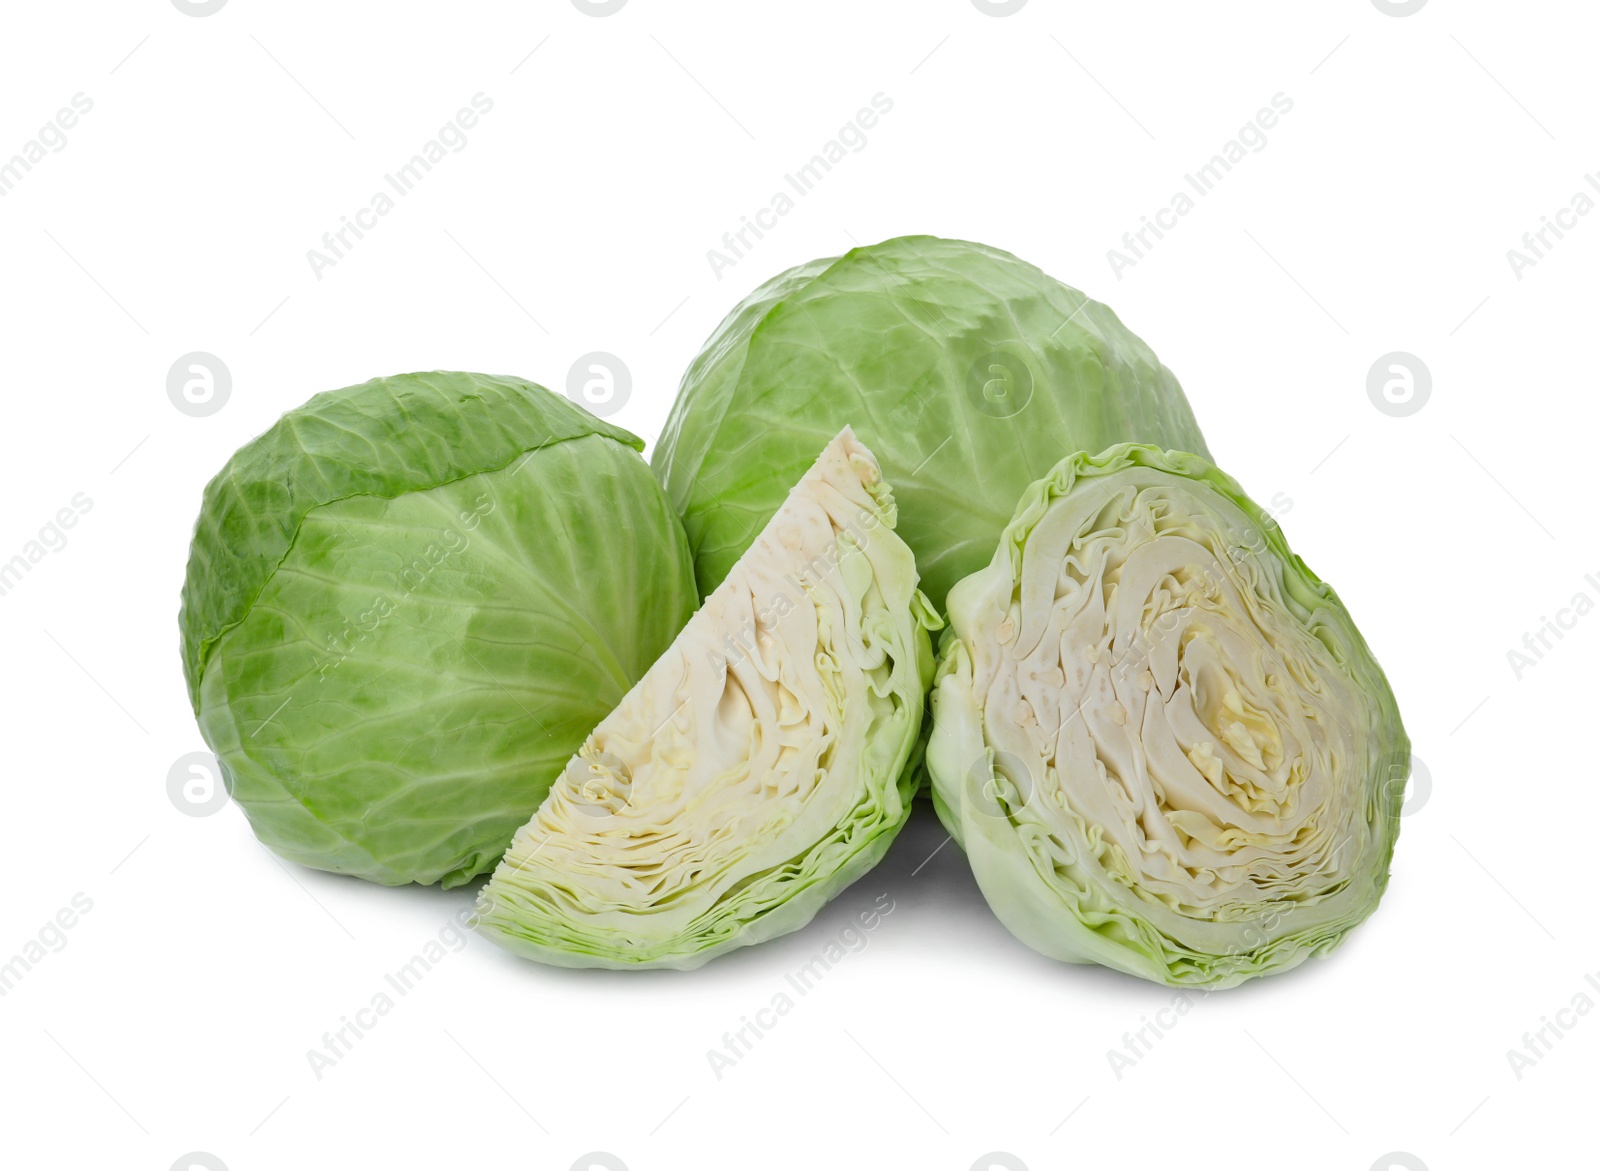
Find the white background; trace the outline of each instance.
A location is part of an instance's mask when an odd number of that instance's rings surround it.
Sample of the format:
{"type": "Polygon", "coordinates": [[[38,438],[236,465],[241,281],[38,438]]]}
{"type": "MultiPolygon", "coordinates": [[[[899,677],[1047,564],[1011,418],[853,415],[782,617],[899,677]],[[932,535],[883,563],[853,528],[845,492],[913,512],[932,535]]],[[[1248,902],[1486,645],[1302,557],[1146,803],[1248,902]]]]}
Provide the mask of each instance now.
{"type": "Polygon", "coordinates": [[[93,906],[0,1001],[0,1164],[165,1169],[196,1150],[230,1169],[569,1165],[594,1150],[635,1171],[669,1168],[906,1167],[963,1171],[994,1150],[1021,1167],[1349,1168],[1451,1168],[1578,1164],[1558,1151],[1592,1132],[1600,1012],[1585,1017],[1518,1079],[1506,1057],[1600,973],[1594,884],[1596,616],[1586,616],[1518,680],[1506,654],[1580,592],[1600,601],[1593,495],[1596,214],[1517,278],[1505,254],[1597,172],[1593,5],[1446,2],[1395,19],[1365,1],[1227,4],[1031,3],[1000,19],[963,0],[633,3],[602,19],[560,0],[439,5],[236,0],[200,19],[163,0],[8,6],[0,42],[0,160],[82,92],[94,108],[0,203],[0,338],[4,345],[0,561],[17,553],[79,492],[93,508],[0,604],[6,763],[0,959],[22,949],[80,891],[93,906]],[[1014,251],[1114,307],[1182,379],[1216,458],[1263,502],[1282,494],[1294,547],[1339,589],[1393,681],[1432,794],[1413,793],[1384,906],[1335,956],[1206,998],[1120,1079],[1106,1057],[1173,993],[1108,971],[1057,966],[1016,944],[987,911],[955,846],[923,810],[884,863],[803,932],[686,974],[548,971],[472,938],[318,1081],[305,1056],[470,901],[471,891],[390,890],[276,863],[233,809],[193,819],[167,799],[168,769],[201,745],[178,669],[177,597],[202,486],[235,448],[315,392],[402,370],[457,368],[520,374],[559,388],[577,355],[610,350],[633,371],[633,398],[615,421],[653,439],[696,347],[747,290],[790,264],[913,231],[976,239],[1014,251]],[[468,142],[320,280],[305,255],[478,91],[495,102],[468,142]],[[878,92],[894,103],[870,137],[719,281],[705,255],[878,92]],[[1119,280],[1105,255],[1280,91],[1295,107],[1216,190],[1119,280]],[[880,893],[895,910],[720,1081],[705,1056],[880,893]],[[192,350],[217,354],[234,378],[222,411],[189,418],[167,400],[167,369],[192,350]],[[1432,370],[1432,398],[1405,419],[1379,412],[1365,390],[1373,361],[1398,349],[1432,370]]]}

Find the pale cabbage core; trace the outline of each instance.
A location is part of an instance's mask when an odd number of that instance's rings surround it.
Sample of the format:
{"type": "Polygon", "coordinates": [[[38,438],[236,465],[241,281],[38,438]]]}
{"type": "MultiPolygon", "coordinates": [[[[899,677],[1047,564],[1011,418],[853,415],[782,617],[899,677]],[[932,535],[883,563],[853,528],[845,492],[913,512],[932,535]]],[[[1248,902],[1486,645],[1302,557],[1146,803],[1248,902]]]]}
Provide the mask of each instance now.
{"type": "Polygon", "coordinates": [[[722,584],[619,707],[597,726],[529,824],[518,833],[479,909],[490,929],[515,935],[556,963],[562,951],[627,964],[666,962],[777,933],[760,918],[811,886],[826,883],[872,847],[874,836],[905,816],[899,775],[914,741],[931,653],[915,616],[920,603],[911,553],[892,533],[893,505],[870,455],[846,432],[834,441],[722,584]]]}
{"type": "Polygon", "coordinates": [[[1381,715],[1350,671],[1344,632],[1285,585],[1285,564],[1269,546],[1256,519],[1213,490],[1162,470],[1134,466],[1080,482],[1043,512],[1021,548],[1019,573],[977,574],[952,595],[952,617],[972,657],[972,691],[998,780],[983,766],[968,779],[967,803],[1013,822],[1040,874],[1067,887],[1091,886],[1085,920],[1114,936],[1159,934],[1138,950],[1184,953],[1240,958],[1300,932],[1292,947],[1318,949],[1320,924],[1336,936],[1369,883],[1348,897],[1352,871],[1368,865],[1382,833],[1369,785],[1381,748],[1375,736],[1381,715]]]}

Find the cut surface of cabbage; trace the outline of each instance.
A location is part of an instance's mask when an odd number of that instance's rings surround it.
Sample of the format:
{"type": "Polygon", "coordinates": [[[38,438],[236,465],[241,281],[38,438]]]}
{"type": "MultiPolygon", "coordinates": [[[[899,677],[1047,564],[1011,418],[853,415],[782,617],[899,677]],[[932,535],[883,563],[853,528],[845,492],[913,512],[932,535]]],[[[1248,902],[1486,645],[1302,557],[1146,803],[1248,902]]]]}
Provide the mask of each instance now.
{"type": "Polygon", "coordinates": [[[895,503],[874,459],[847,428],[829,444],[732,571],[619,706],[597,726],[508,851],[478,900],[477,926],[511,951],[562,966],[693,968],[724,951],[798,929],[832,897],[877,862],[908,815],[912,794],[912,763],[934,661],[927,631],[940,624],[918,589],[913,554],[894,533],[895,503]]]}
{"type": "Polygon", "coordinates": [[[1036,951],[1068,962],[1096,962],[1167,984],[1224,987],[1291,967],[1331,949],[1374,909],[1386,885],[1410,750],[1389,685],[1335,593],[1290,552],[1276,523],[1224,474],[1197,456],[1121,444],[1098,456],[1073,455],[1028,490],[990,565],[954,587],[933,697],[934,727],[927,756],[938,814],[965,849],[988,902],[1011,931],[1036,951]]]}

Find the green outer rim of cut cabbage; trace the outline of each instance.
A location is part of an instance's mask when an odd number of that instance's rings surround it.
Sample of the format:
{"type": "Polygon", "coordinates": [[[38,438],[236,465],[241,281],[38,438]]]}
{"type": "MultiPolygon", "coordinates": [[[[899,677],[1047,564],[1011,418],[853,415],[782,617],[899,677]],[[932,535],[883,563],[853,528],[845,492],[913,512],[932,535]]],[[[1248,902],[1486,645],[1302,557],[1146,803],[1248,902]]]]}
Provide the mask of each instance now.
{"type": "Polygon", "coordinates": [[[1387,886],[1410,762],[1410,747],[1392,689],[1340,599],[1290,548],[1279,525],[1229,475],[1195,454],[1140,444],[1118,444],[1098,454],[1074,453],[1025,492],[989,567],[968,578],[951,593],[950,622],[943,636],[932,694],[934,727],[927,751],[933,801],[942,824],[967,853],[988,902],[1012,933],[1036,951],[1068,963],[1097,963],[1174,987],[1228,988],[1250,978],[1289,970],[1313,955],[1328,954],[1375,909],[1387,886]],[[1188,951],[1121,909],[1085,911],[1079,901],[1088,893],[1041,870],[1041,860],[1018,844],[1023,825],[1043,830],[1025,808],[1008,808],[1006,817],[970,812],[968,764],[988,755],[988,776],[977,783],[990,792],[1016,791],[994,768],[981,706],[971,693],[972,670],[961,593],[1001,566],[1017,582],[1030,534],[1058,500],[1104,476],[1134,466],[1173,474],[1211,491],[1238,511],[1241,528],[1258,531],[1266,547],[1258,553],[1282,564],[1285,594],[1339,633],[1346,666],[1373,708],[1371,724],[1384,741],[1364,780],[1364,811],[1377,845],[1346,878],[1364,884],[1368,894],[1357,911],[1343,920],[1308,929],[1303,939],[1292,932],[1268,937],[1263,945],[1213,957],[1188,951]]]}
{"type": "Polygon", "coordinates": [[[520,378],[440,371],[386,377],[316,395],[238,451],[206,487],[191,546],[179,618],[184,672],[192,708],[199,714],[201,681],[208,653],[222,635],[242,620],[297,538],[301,523],[309,511],[352,496],[391,498],[505,467],[525,452],[584,435],[600,434],[643,453],[642,439],[594,417],[566,399],[520,378]]]}
{"type": "Polygon", "coordinates": [[[914,743],[906,749],[907,761],[897,780],[900,809],[898,817],[884,824],[845,863],[822,879],[810,882],[799,892],[759,917],[748,921],[739,933],[700,950],[633,959],[595,952],[582,952],[543,944],[518,932],[514,919],[486,900],[491,884],[483,886],[471,925],[506,951],[546,965],[574,969],[601,969],[617,971],[671,970],[690,971],[736,949],[773,940],[803,928],[832,900],[879,864],[909,817],[917,784],[916,761],[911,759],[914,743]]]}

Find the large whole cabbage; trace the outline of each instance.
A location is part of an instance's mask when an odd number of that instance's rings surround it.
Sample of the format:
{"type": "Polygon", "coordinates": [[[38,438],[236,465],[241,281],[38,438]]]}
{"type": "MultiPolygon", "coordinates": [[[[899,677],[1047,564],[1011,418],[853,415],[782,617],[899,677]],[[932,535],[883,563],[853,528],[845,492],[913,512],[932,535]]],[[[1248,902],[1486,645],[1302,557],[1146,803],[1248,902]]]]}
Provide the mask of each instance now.
{"type": "Polygon", "coordinates": [[[1022,491],[1070,453],[1132,441],[1209,454],[1177,381],[1110,310],[1010,254],[978,244],[923,236],[896,239],[790,269],[761,286],[726,318],[691,365],[651,461],[687,528],[702,594],[717,586],[827,440],[848,424],[876,454],[898,497],[901,535],[913,549],[927,596],[942,610],[950,586],[987,563],[1022,491]]]}
{"type": "Polygon", "coordinates": [[[912,553],[894,532],[895,504],[873,456],[846,430],[832,441],[689,624],[615,711],[599,723],[527,826],[521,829],[479,899],[478,926],[493,939],[519,954],[562,966],[694,968],[720,953],[798,929],[827,901],[878,862],[911,810],[913,759],[934,662],[927,631],[939,623],[919,591],[912,553]]]}
{"type": "Polygon", "coordinates": [[[989,566],[954,587],[933,697],[934,727],[927,757],[939,816],[964,848],[988,902],[1014,935],[1045,955],[1073,962],[1095,962],[1168,984],[1224,987],[1289,968],[1330,949],[1375,908],[1387,881],[1409,756],[1408,742],[1387,682],[1337,596],[1290,551],[1277,525],[1228,477],[1195,455],[1121,444],[1097,456],[1072,454],[1024,494],[989,566]]]}
{"type": "Polygon", "coordinates": [[[383,883],[463,883],[492,867],[590,727],[619,701],[689,618],[696,597],[682,528],[639,454],[642,442],[530,382],[472,374],[432,373],[385,378],[317,396],[241,449],[207,488],[190,555],[180,620],[184,672],[203,735],[219,758],[228,789],[263,842],[290,860],[383,883]]]}

